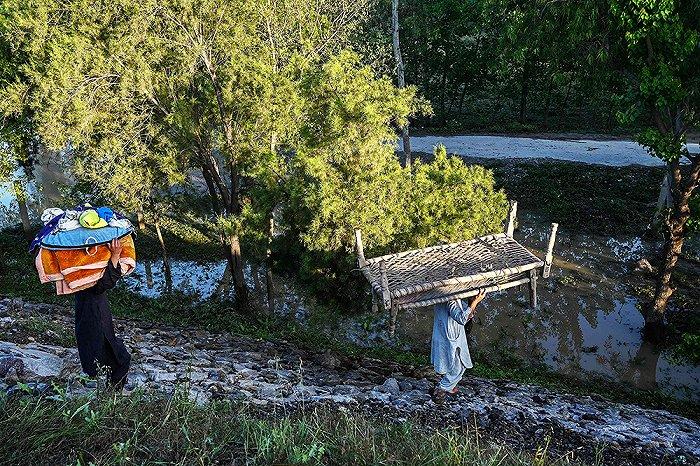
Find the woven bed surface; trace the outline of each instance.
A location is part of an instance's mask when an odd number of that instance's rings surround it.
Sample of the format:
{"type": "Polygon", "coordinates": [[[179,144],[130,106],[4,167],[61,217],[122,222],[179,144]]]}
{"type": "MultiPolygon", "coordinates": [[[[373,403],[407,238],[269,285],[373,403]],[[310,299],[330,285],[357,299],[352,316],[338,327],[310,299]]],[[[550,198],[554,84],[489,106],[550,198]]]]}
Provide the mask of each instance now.
{"type": "Polygon", "coordinates": [[[382,284],[381,263],[385,264],[389,290],[392,297],[404,297],[399,301],[406,302],[427,299],[435,299],[441,296],[453,295],[461,291],[505,283],[525,271],[541,266],[543,262],[515,240],[504,234],[496,234],[461,242],[392,254],[367,260],[366,266],[362,270],[374,289],[381,295],[382,284]]]}

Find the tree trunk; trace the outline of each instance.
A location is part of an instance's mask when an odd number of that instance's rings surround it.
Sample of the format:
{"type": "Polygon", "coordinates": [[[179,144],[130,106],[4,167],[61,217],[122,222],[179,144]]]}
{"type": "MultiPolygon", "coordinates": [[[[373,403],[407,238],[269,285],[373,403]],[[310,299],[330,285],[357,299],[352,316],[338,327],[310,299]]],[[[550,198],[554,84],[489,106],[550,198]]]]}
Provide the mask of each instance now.
{"type": "Polygon", "coordinates": [[[209,193],[213,211],[216,213],[220,212],[220,207],[217,192],[214,183],[212,175],[208,167],[203,167],[202,171],[209,193]]]}
{"type": "MultiPolygon", "coordinates": [[[[401,88],[405,87],[404,64],[402,58],[400,47],[399,29],[398,0],[392,0],[392,40],[394,57],[396,62],[397,70],[397,77],[398,87],[401,88]]],[[[405,163],[407,167],[410,167],[412,163],[412,158],[408,122],[401,128],[402,132],[403,151],[405,156],[405,163]]]]}
{"type": "Polygon", "coordinates": [[[137,211],[137,221],[139,232],[144,232],[146,228],[143,210],[144,209],[140,208],[137,211]]]}
{"type": "Polygon", "coordinates": [[[166,288],[167,292],[172,292],[172,274],[168,256],[167,251],[162,234],[160,223],[157,219],[154,224],[159,242],[161,247],[163,260],[163,267],[165,278],[166,284],[166,288]]]}
{"type": "MultiPolygon", "coordinates": [[[[235,151],[234,134],[232,125],[231,116],[226,110],[221,84],[218,80],[216,69],[207,52],[203,51],[201,55],[213,86],[227,150],[231,181],[229,203],[224,199],[228,215],[239,215],[241,209],[240,194],[240,175],[235,151]]],[[[231,268],[236,296],[237,307],[245,310],[248,306],[248,297],[247,288],[244,278],[244,266],[238,234],[232,233],[228,235],[226,254],[231,268]]],[[[223,196],[226,189],[220,190],[223,196]]]]}
{"type": "Polygon", "coordinates": [[[552,74],[549,80],[545,102],[545,106],[544,117],[543,125],[545,129],[549,129],[549,120],[551,100],[552,93],[554,82],[554,78],[552,74]]]}
{"type": "Polygon", "coordinates": [[[231,278],[230,265],[227,261],[224,271],[220,280],[214,292],[214,296],[225,297],[223,296],[228,296],[230,290],[231,282],[231,278]]]}
{"type": "Polygon", "coordinates": [[[530,76],[529,69],[529,64],[526,62],[524,66],[521,81],[521,90],[519,110],[519,117],[518,121],[522,124],[525,122],[525,118],[527,109],[527,100],[529,92],[529,80],[530,76]]]}
{"type": "Polygon", "coordinates": [[[669,168],[667,166],[661,185],[653,222],[654,225],[661,225],[665,216],[664,214],[672,207],[673,201],[673,197],[671,191],[671,179],[672,175],[669,168]]]}
{"type": "Polygon", "coordinates": [[[27,196],[23,186],[20,181],[15,181],[13,185],[17,202],[18,202],[19,212],[24,233],[29,233],[31,230],[31,225],[28,208],[26,202],[27,196]]]}
{"type": "Polygon", "coordinates": [[[144,263],[146,278],[146,284],[148,289],[152,289],[154,285],[151,261],[149,260],[145,260],[144,263]]]}
{"type": "Polygon", "coordinates": [[[239,309],[245,310],[248,306],[248,292],[244,277],[244,264],[241,251],[239,236],[236,234],[229,234],[228,239],[227,258],[231,271],[234,283],[234,287],[236,296],[236,303],[239,309]]]}
{"type": "Polygon", "coordinates": [[[686,223],[690,217],[690,210],[689,203],[693,193],[700,181],[700,158],[696,158],[693,162],[687,181],[683,185],[679,160],[669,164],[669,173],[671,177],[671,191],[673,195],[673,203],[672,210],[666,221],[666,235],[663,258],[659,268],[659,273],[652,307],[645,317],[645,333],[650,339],[657,340],[663,338],[664,326],[664,316],[668,301],[674,291],[671,285],[672,272],[676,265],[681,253],[684,240],[686,223]]]}
{"type": "Polygon", "coordinates": [[[272,253],[271,246],[275,230],[274,216],[272,215],[269,221],[268,242],[266,252],[266,262],[265,266],[266,272],[266,286],[268,310],[273,313],[274,309],[274,285],[272,273],[272,253]]]}

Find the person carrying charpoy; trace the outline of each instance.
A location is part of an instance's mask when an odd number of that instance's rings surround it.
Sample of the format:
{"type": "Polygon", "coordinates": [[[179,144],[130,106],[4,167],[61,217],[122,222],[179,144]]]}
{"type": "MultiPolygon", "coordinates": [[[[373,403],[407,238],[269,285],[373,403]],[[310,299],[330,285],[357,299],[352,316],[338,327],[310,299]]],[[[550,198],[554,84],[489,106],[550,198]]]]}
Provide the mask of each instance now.
{"type": "Polygon", "coordinates": [[[433,389],[431,394],[435,403],[439,404],[443,403],[447,395],[453,395],[457,393],[457,385],[462,378],[465,370],[473,367],[467,342],[465,325],[469,324],[475,313],[477,305],[485,298],[485,292],[480,290],[479,294],[470,298],[468,306],[464,306],[464,301],[456,299],[434,305],[434,321],[431,348],[431,361],[437,374],[443,377],[433,389]]]}
{"type": "Polygon", "coordinates": [[[134,270],[136,263],[135,249],[132,236],[133,228],[129,220],[105,207],[94,209],[88,205],[64,212],[60,209],[48,209],[42,217],[46,225],[34,240],[30,248],[40,247],[35,262],[41,283],[54,282],[58,295],[75,294],[75,331],[80,362],[83,370],[90,377],[97,377],[100,366],[109,369],[109,385],[120,391],[127,382],[131,356],[122,340],[116,337],[112,315],[109,309],[106,292],[115,286],[120,278],[134,270]]]}

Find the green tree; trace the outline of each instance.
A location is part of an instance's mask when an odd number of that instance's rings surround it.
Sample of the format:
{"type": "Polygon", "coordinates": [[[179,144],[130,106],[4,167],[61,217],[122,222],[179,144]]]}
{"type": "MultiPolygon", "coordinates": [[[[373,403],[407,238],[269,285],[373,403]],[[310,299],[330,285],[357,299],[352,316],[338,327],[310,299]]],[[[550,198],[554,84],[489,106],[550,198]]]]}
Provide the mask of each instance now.
{"type": "Polygon", "coordinates": [[[415,247],[423,247],[440,243],[455,242],[502,231],[503,223],[508,211],[508,203],[505,193],[501,190],[496,190],[492,172],[478,165],[467,166],[459,157],[447,155],[445,147],[441,145],[435,148],[435,159],[429,163],[416,163],[414,174],[410,188],[410,199],[406,206],[411,228],[403,242],[415,247]]]}
{"type": "Polygon", "coordinates": [[[629,119],[641,114],[650,116],[638,140],[654,155],[665,161],[670,177],[671,206],[665,217],[665,241],[653,303],[645,317],[647,334],[658,338],[663,330],[665,309],[673,291],[671,280],[673,270],[681,253],[691,214],[690,203],[694,192],[700,182],[700,155],[691,155],[686,148],[687,131],[700,123],[700,15],[700,5],[697,1],[669,0],[612,0],[610,6],[624,50],[625,70],[629,77],[629,95],[633,105],[624,116],[629,119]],[[680,166],[684,159],[691,164],[687,171],[680,166]]]}
{"type": "MultiPolygon", "coordinates": [[[[39,149],[39,143],[34,124],[33,113],[27,108],[15,113],[9,110],[12,103],[5,100],[0,103],[0,182],[5,182],[11,184],[19,209],[20,217],[24,231],[29,232],[31,228],[29,213],[27,205],[27,194],[26,183],[33,178],[34,161],[39,149]]],[[[5,29],[7,22],[8,11],[5,6],[0,5],[0,89],[20,83],[26,79],[21,66],[25,63],[26,57],[8,38],[5,29]]]]}
{"type": "Polygon", "coordinates": [[[361,228],[368,248],[386,246],[406,225],[404,193],[409,175],[399,164],[393,143],[397,139],[391,124],[403,124],[413,109],[415,88],[397,89],[388,78],[376,79],[371,69],[359,65],[358,57],[350,53],[343,53],[324,64],[318,71],[309,74],[304,81],[303,90],[306,101],[304,122],[300,129],[301,141],[290,168],[289,187],[290,197],[285,216],[297,232],[305,246],[312,250],[352,252],[354,241],[354,229],[361,228]]]}

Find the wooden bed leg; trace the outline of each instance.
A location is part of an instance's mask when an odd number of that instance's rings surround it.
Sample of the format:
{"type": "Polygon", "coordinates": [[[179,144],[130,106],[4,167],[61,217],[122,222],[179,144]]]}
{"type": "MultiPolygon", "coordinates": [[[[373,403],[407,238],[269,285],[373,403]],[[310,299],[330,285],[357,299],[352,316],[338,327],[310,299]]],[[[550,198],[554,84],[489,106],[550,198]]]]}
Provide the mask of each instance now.
{"type": "Polygon", "coordinates": [[[552,223],[552,227],[545,259],[545,262],[542,275],[543,278],[547,278],[549,277],[553,259],[553,251],[558,225],[557,223],[552,223]]]}
{"type": "Polygon", "coordinates": [[[537,270],[533,268],[530,272],[530,302],[531,308],[536,309],[537,307],[537,270]]]}
{"type": "Polygon", "coordinates": [[[389,332],[389,336],[393,338],[395,334],[397,316],[398,312],[398,306],[394,304],[391,307],[390,317],[389,332]]]}
{"type": "Polygon", "coordinates": [[[393,336],[395,328],[396,314],[397,309],[395,309],[395,305],[392,302],[390,293],[386,268],[386,265],[384,261],[380,261],[379,265],[380,267],[381,280],[382,292],[382,303],[385,310],[390,312],[389,335],[393,336]]]}
{"type": "Polygon", "coordinates": [[[515,224],[517,212],[517,201],[513,201],[510,206],[508,222],[506,233],[507,237],[513,238],[515,224]]]}
{"type": "Polygon", "coordinates": [[[391,295],[390,294],[388,280],[385,261],[381,261],[380,264],[381,284],[382,288],[382,300],[385,310],[389,310],[392,305],[391,295]]]}

